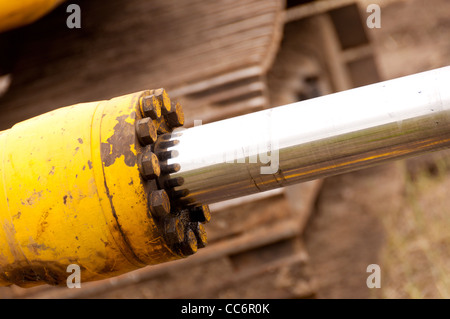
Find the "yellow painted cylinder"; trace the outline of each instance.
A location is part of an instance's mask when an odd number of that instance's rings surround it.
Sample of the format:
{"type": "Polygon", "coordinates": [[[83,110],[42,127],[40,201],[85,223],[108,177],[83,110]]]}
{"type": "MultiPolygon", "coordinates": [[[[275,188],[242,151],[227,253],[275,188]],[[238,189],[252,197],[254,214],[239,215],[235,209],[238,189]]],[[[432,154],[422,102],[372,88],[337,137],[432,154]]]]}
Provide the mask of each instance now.
{"type": "Polygon", "coordinates": [[[8,31],[8,30],[26,25],[35,21],[49,12],[59,4],[66,0],[0,0],[0,32],[8,31]]]}
{"type": "MultiPolygon", "coordinates": [[[[149,203],[149,195],[163,192],[157,180],[143,178],[139,166],[139,155],[151,146],[140,145],[136,132],[136,122],[144,117],[141,111],[143,97],[152,96],[149,90],[105,101],[80,104],[63,108],[17,124],[7,131],[0,132],[0,285],[15,284],[26,287],[44,283],[64,285],[68,275],[67,266],[74,263],[81,267],[81,281],[96,280],[118,275],[144,266],[173,260],[185,256],[168,242],[165,230],[170,224],[179,223],[188,230],[199,225],[185,218],[186,214],[172,211],[158,222],[154,217],[156,213],[149,203]]],[[[191,239],[192,253],[204,244],[191,239]]],[[[164,117],[156,118],[152,122],[164,122],[164,117]]]]}

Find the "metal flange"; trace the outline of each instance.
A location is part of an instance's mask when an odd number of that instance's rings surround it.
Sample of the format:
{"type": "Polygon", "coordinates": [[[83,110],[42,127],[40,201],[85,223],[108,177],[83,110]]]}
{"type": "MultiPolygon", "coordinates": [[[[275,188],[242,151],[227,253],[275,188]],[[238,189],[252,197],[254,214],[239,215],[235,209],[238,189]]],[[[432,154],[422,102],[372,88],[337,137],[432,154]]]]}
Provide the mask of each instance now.
{"type": "Polygon", "coordinates": [[[180,141],[171,139],[171,132],[176,128],[184,125],[184,114],[181,104],[172,102],[164,89],[146,91],[140,99],[139,108],[135,122],[136,130],[136,137],[139,143],[137,147],[137,154],[138,165],[148,196],[148,209],[168,247],[176,254],[182,257],[194,254],[198,249],[206,246],[207,242],[206,232],[203,224],[209,222],[210,216],[209,208],[206,204],[194,207],[183,207],[177,204],[177,200],[186,194],[187,190],[175,192],[174,188],[183,185],[184,178],[169,178],[170,174],[178,172],[181,167],[176,163],[167,164],[167,160],[177,158],[177,152],[168,150],[180,141]]]}

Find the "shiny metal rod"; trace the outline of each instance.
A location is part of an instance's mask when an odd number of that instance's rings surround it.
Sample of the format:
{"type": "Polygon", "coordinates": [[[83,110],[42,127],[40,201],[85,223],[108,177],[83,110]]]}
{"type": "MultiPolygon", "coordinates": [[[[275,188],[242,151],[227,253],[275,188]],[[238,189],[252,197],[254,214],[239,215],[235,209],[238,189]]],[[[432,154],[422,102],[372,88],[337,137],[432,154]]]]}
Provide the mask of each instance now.
{"type": "Polygon", "coordinates": [[[180,164],[181,170],[169,177],[182,177],[185,184],[174,189],[189,191],[183,200],[185,204],[209,204],[310,180],[334,175],[368,167],[389,161],[440,149],[450,147],[450,67],[439,69],[287,105],[183,130],[172,134],[171,139],[180,143],[168,149],[178,151],[178,156],[169,160],[168,164],[180,164]]]}

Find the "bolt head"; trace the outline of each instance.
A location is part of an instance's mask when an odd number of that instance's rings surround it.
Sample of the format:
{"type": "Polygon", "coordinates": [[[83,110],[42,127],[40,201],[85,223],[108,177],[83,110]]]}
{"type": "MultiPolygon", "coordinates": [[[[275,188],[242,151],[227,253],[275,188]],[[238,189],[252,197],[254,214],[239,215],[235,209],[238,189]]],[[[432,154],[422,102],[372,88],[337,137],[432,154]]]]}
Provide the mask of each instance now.
{"type": "Polygon", "coordinates": [[[172,106],[172,110],[166,115],[165,116],[167,122],[170,127],[174,128],[183,126],[185,121],[184,114],[182,107],[180,103],[176,103],[176,104],[172,106]]]}
{"type": "Polygon", "coordinates": [[[204,248],[207,244],[207,235],[206,230],[204,225],[200,223],[196,223],[194,227],[192,228],[194,232],[196,237],[197,243],[198,248],[204,248]]]}
{"type": "Polygon", "coordinates": [[[182,254],[186,256],[194,254],[198,249],[198,244],[196,236],[193,230],[192,229],[188,229],[184,237],[184,241],[181,243],[180,247],[182,254]]]}
{"type": "Polygon", "coordinates": [[[211,215],[210,210],[208,205],[203,205],[201,206],[197,206],[189,209],[189,216],[191,221],[194,222],[207,223],[211,220],[211,215]]]}
{"type": "Polygon", "coordinates": [[[150,209],[152,215],[155,219],[160,220],[165,217],[167,217],[170,213],[170,201],[169,197],[165,191],[163,190],[156,190],[158,191],[154,191],[149,194],[149,201],[148,201],[150,209]]]}
{"type": "Polygon", "coordinates": [[[152,92],[153,94],[159,102],[161,106],[161,110],[162,114],[169,114],[167,113],[171,112],[171,101],[169,96],[166,91],[162,88],[155,90],[152,92]]]}
{"type": "Polygon", "coordinates": [[[161,101],[154,95],[153,94],[148,96],[144,96],[141,100],[141,112],[144,117],[149,117],[155,120],[156,119],[160,118],[162,113],[161,109],[162,105],[161,101]]]}
{"type": "Polygon", "coordinates": [[[164,236],[166,240],[166,243],[171,247],[173,247],[182,243],[185,239],[185,227],[183,223],[179,218],[175,217],[171,218],[169,218],[166,220],[164,236]]]}
{"type": "Polygon", "coordinates": [[[143,145],[146,145],[151,144],[155,142],[157,138],[157,132],[156,127],[155,127],[151,118],[147,117],[146,118],[140,119],[136,121],[136,134],[140,143],[143,145]]]}
{"type": "Polygon", "coordinates": [[[161,170],[160,172],[160,167],[158,157],[148,149],[150,148],[148,146],[144,151],[143,153],[138,156],[138,165],[141,175],[146,179],[155,179],[160,176],[161,170]]]}

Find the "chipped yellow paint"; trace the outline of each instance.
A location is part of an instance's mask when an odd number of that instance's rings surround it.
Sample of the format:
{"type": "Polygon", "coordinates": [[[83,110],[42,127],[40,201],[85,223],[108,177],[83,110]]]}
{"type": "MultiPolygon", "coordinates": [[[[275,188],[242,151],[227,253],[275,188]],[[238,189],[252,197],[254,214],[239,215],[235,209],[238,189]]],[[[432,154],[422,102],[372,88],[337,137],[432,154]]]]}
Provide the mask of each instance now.
{"type": "Polygon", "coordinates": [[[31,23],[43,16],[65,0],[0,0],[0,32],[2,32],[31,23]]]}
{"type": "Polygon", "coordinates": [[[137,148],[134,125],[139,100],[147,91],[116,98],[109,101],[80,104],[60,109],[23,122],[0,134],[0,286],[14,283],[24,286],[36,285],[33,281],[37,276],[44,282],[64,285],[69,274],[66,270],[69,264],[77,264],[81,267],[82,281],[96,280],[113,276],[150,264],[154,264],[178,258],[165,244],[148,212],[146,191],[140,177],[136,161],[137,148]]]}

